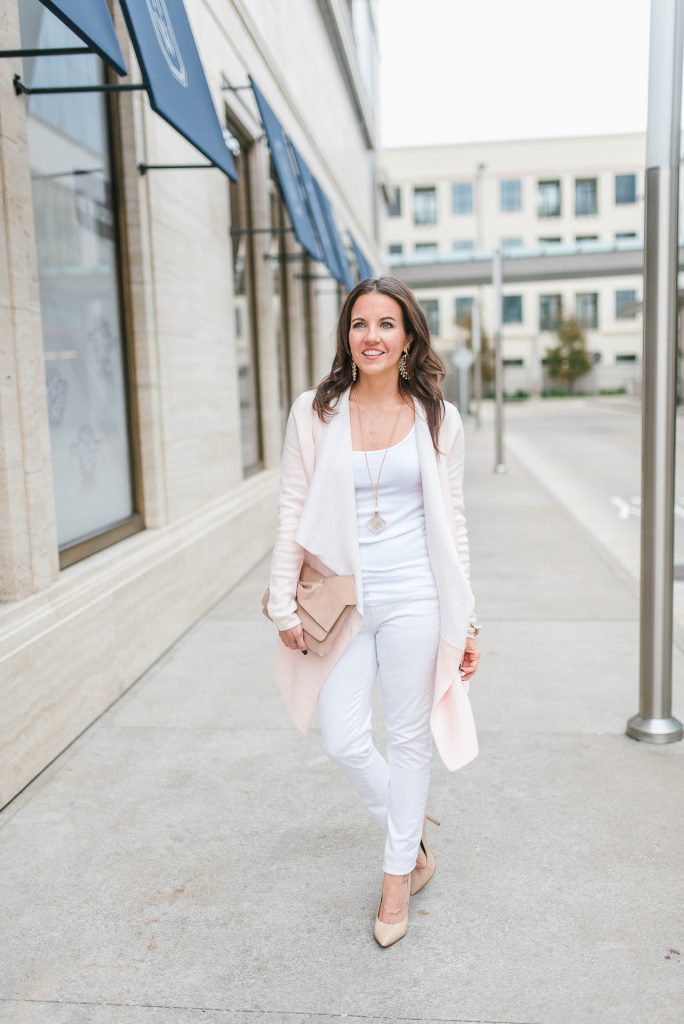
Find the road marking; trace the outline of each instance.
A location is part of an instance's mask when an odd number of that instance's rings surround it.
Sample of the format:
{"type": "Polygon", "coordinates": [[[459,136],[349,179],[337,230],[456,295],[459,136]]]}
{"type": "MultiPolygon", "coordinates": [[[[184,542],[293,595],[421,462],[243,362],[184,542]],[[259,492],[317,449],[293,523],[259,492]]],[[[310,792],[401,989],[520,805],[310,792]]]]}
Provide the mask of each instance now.
{"type": "MultiPolygon", "coordinates": [[[[622,520],[628,519],[631,517],[639,518],[641,513],[641,501],[640,496],[633,496],[627,499],[617,495],[613,495],[610,499],[611,503],[616,506],[618,518],[622,520]]],[[[674,515],[684,519],[684,498],[680,498],[679,500],[675,500],[674,509],[674,515]]]]}
{"type": "Polygon", "coordinates": [[[624,520],[628,519],[632,516],[636,517],[640,517],[640,500],[639,496],[628,499],[624,499],[617,495],[613,495],[610,500],[616,506],[618,513],[618,518],[624,520]]]}

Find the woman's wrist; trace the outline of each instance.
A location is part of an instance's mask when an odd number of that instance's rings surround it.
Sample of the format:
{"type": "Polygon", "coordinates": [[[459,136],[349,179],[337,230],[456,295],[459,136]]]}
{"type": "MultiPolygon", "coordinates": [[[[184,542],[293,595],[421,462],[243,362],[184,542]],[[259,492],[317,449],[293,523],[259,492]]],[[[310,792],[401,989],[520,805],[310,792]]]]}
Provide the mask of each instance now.
{"type": "Polygon", "coordinates": [[[475,638],[477,637],[482,628],[481,624],[479,624],[474,616],[469,619],[467,632],[467,636],[475,638]]]}
{"type": "Polygon", "coordinates": [[[290,615],[282,616],[277,616],[273,618],[273,622],[275,623],[276,627],[279,632],[295,628],[302,624],[299,615],[295,613],[290,615]]]}

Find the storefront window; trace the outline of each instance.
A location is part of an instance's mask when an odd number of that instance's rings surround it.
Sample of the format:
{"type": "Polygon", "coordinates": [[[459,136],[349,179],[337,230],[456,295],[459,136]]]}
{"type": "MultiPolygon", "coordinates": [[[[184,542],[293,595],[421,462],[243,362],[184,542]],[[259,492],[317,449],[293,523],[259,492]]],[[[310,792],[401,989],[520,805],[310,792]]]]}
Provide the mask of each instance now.
{"type": "Polygon", "coordinates": [[[313,387],[316,387],[322,378],[329,374],[336,349],[336,327],[341,305],[339,298],[339,286],[333,277],[326,278],[318,263],[314,272],[316,276],[312,282],[312,305],[314,328],[315,362],[313,387]]]}
{"type": "Polygon", "coordinates": [[[240,136],[234,126],[228,125],[233,137],[231,147],[239,180],[229,186],[231,213],[233,263],[234,319],[239,402],[242,466],[245,473],[260,467],[262,459],[262,440],[259,407],[257,344],[255,325],[253,258],[253,243],[249,230],[252,226],[249,165],[246,139],[240,136]]]}
{"type": "MultiPolygon", "coordinates": [[[[121,305],[116,211],[107,98],[101,93],[27,96],[27,130],[34,216],[58,539],[61,549],[120,525],[134,514],[134,490],[127,404],[127,384],[121,305]]],[[[54,56],[24,60],[23,78],[27,85],[80,85],[104,82],[102,61],[93,54],[54,56]]],[[[40,3],[20,3],[21,41],[23,48],[81,46],[80,41],[40,3]]]]}
{"type": "Polygon", "coordinates": [[[284,204],[276,182],[274,171],[271,167],[270,195],[271,199],[271,226],[275,229],[272,237],[271,254],[273,313],[273,322],[276,335],[278,366],[279,402],[283,435],[291,403],[290,348],[288,313],[287,271],[286,266],[287,254],[283,229],[289,227],[289,220],[285,212],[284,204]]]}
{"type": "Polygon", "coordinates": [[[319,382],[314,379],[315,370],[314,349],[314,332],[312,302],[312,291],[309,285],[310,275],[315,273],[317,265],[309,256],[305,255],[302,262],[302,268],[298,276],[302,295],[301,308],[303,312],[303,324],[306,358],[307,388],[313,388],[319,382]]]}

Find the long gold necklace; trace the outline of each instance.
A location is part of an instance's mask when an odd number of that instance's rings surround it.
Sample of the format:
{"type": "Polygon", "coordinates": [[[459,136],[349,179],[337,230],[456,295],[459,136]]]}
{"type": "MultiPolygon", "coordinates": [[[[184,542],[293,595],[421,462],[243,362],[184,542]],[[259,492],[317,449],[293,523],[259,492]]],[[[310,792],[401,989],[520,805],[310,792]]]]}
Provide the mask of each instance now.
{"type": "Polygon", "coordinates": [[[367,525],[372,532],[377,533],[384,529],[386,525],[386,520],[380,515],[378,501],[379,482],[384,462],[387,452],[391,446],[394,435],[403,407],[403,403],[400,404],[397,416],[394,423],[389,443],[383,455],[378,474],[377,481],[373,481],[365,447],[365,441],[364,437],[359,403],[357,398],[354,399],[356,404],[362,443],[371,486],[374,491],[374,511],[372,516],[367,521],[367,525]]]}

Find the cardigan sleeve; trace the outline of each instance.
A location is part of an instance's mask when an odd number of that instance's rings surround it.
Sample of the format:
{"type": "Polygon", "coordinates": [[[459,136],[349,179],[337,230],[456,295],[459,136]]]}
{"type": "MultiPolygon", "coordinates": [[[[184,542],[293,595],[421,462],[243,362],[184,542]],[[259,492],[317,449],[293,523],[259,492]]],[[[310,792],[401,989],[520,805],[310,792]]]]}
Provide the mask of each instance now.
{"type": "MultiPolygon", "coordinates": [[[[453,409],[452,417],[456,420],[456,428],[447,452],[447,465],[454,519],[456,526],[458,556],[466,578],[470,584],[470,556],[465,511],[465,504],[463,487],[465,463],[465,431],[459,411],[452,403],[448,403],[453,409]]],[[[477,622],[474,609],[470,617],[470,622],[477,622]]]]}
{"type": "Polygon", "coordinates": [[[281,462],[278,507],[278,524],[273,548],[270,577],[270,592],[267,611],[279,631],[292,628],[300,624],[301,620],[296,610],[296,590],[303,559],[303,549],[294,539],[295,534],[308,488],[308,482],[299,439],[294,403],[288,416],[281,462]]]}

